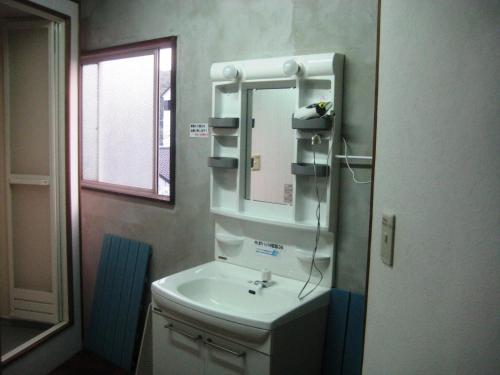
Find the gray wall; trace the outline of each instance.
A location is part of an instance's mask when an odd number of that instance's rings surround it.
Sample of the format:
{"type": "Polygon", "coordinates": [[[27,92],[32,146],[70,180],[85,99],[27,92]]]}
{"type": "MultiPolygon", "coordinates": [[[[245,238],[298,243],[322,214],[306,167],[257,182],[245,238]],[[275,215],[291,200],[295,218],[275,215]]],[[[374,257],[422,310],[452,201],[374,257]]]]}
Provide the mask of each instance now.
{"type": "Polygon", "coordinates": [[[382,0],[378,121],[375,175],[373,237],[371,248],[364,368],[364,374],[500,374],[500,279],[499,275],[500,261],[500,159],[498,154],[500,142],[500,0],[428,0],[422,1],[382,0]],[[381,213],[385,208],[397,214],[394,262],[394,268],[386,267],[380,260],[380,231],[381,213]]]}
{"type": "MultiPolygon", "coordinates": [[[[86,190],[82,191],[82,218],[84,299],[86,318],[89,311],[102,234],[109,232],[144,241],[153,245],[152,278],[155,279],[210,260],[213,256],[213,221],[209,213],[209,170],[206,166],[206,159],[209,154],[209,139],[188,139],[188,125],[192,122],[206,122],[211,109],[211,83],[209,79],[209,68],[213,62],[333,51],[346,54],[344,114],[344,128],[355,154],[370,154],[372,139],[376,35],[376,0],[325,0],[321,1],[263,0],[199,0],[109,1],[82,0],[82,49],[88,50],[172,35],[178,35],[176,195],[177,199],[175,207],[86,190]]],[[[337,266],[337,286],[363,293],[365,282],[369,209],[369,185],[353,185],[347,171],[343,169],[340,217],[340,233],[337,266]]],[[[370,169],[359,169],[359,178],[369,179],[370,169]]]]}

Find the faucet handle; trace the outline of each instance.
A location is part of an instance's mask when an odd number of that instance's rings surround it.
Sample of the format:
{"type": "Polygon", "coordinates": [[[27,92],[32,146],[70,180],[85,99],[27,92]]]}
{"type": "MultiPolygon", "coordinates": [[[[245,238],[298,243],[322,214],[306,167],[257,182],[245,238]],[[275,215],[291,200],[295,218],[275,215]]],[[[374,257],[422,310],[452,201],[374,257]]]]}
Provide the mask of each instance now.
{"type": "Polygon", "coordinates": [[[272,275],[271,271],[269,269],[265,268],[264,268],[261,273],[261,281],[266,282],[267,282],[271,281],[272,275]]]}

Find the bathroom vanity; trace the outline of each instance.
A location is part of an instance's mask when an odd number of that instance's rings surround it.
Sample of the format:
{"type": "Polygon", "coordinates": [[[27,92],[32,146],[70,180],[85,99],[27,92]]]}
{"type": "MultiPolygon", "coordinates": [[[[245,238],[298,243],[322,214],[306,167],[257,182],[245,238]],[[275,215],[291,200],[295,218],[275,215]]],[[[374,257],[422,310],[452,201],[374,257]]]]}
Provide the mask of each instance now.
{"type": "Polygon", "coordinates": [[[319,374],[324,340],[326,315],[328,304],[328,289],[320,287],[305,300],[299,301],[295,296],[302,283],[275,275],[267,288],[256,284],[252,280],[260,279],[260,272],[246,268],[217,261],[213,261],[154,282],[152,287],[153,301],[154,374],[196,375],[200,374],[213,375],[245,374],[252,375],[283,374],[319,374]]]}
{"type": "Polygon", "coordinates": [[[210,208],[215,218],[214,261],[156,280],[152,285],[153,307],[153,353],[154,375],[234,375],[320,375],[330,289],[332,284],[338,189],[338,164],[333,156],[338,153],[341,125],[341,100],[343,56],[332,53],[321,54],[217,63],[213,64],[210,73],[212,81],[211,152],[207,165],[211,168],[210,187],[210,208]],[[303,120],[293,114],[313,103],[332,106],[327,115],[303,120]]]}
{"type": "Polygon", "coordinates": [[[191,375],[227,375],[231,374],[262,375],[280,374],[295,375],[320,374],[324,335],[324,323],[326,316],[326,307],[299,319],[293,321],[274,331],[268,331],[264,334],[265,338],[262,343],[236,338],[229,334],[224,335],[218,334],[201,324],[188,324],[184,321],[172,318],[167,313],[162,317],[158,312],[153,316],[154,356],[154,374],[191,375]],[[267,349],[259,349],[263,344],[267,349]]]}

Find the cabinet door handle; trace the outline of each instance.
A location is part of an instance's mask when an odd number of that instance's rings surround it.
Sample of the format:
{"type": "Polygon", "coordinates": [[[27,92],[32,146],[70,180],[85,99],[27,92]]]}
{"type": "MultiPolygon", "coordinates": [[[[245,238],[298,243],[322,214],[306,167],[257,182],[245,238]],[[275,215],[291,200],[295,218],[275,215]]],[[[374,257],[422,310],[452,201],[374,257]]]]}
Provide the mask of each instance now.
{"type": "Polygon", "coordinates": [[[168,324],[164,326],[174,332],[178,333],[186,337],[196,341],[197,340],[201,339],[202,337],[200,334],[196,335],[194,335],[178,329],[174,327],[175,326],[171,323],[168,324]]]}
{"type": "Polygon", "coordinates": [[[222,351],[229,353],[238,357],[241,357],[245,355],[247,353],[243,352],[238,352],[225,347],[219,345],[214,343],[211,339],[207,339],[206,342],[207,345],[216,349],[222,351]]]}

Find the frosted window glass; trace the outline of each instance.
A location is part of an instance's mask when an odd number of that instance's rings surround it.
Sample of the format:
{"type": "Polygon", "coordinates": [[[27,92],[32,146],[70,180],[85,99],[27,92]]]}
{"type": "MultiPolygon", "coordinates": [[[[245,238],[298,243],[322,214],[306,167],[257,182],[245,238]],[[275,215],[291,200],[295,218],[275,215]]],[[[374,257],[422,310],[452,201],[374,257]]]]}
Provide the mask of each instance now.
{"type": "Polygon", "coordinates": [[[14,276],[14,287],[50,292],[52,291],[52,269],[50,213],[50,189],[45,186],[11,185],[12,207],[12,233],[14,276]]]}
{"type": "Polygon", "coordinates": [[[7,63],[9,71],[8,76],[10,131],[11,173],[22,174],[49,175],[49,157],[50,153],[49,138],[49,80],[48,34],[47,29],[34,28],[23,30],[6,30],[8,38],[8,59],[7,63]]]}
{"type": "Polygon", "coordinates": [[[144,56],[106,61],[99,64],[99,116],[98,169],[100,181],[114,184],[152,189],[153,185],[154,129],[154,55],[144,56]]]}
{"type": "Polygon", "coordinates": [[[84,180],[100,182],[129,187],[146,189],[160,195],[170,196],[170,159],[172,103],[172,48],[158,49],[157,62],[152,51],[147,55],[109,60],[82,65],[82,176],[84,180]],[[153,175],[157,169],[158,176],[153,175]]]}
{"type": "Polygon", "coordinates": [[[98,179],[98,173],[97,169],[98,163],[97,159],[98,125],[98,68],[97,64],[83,65],[82,74],[82,145],[83,151],[82,155],[83,161],[83,178],[86,180],[92,180],[94,181],[98,179]]]}

